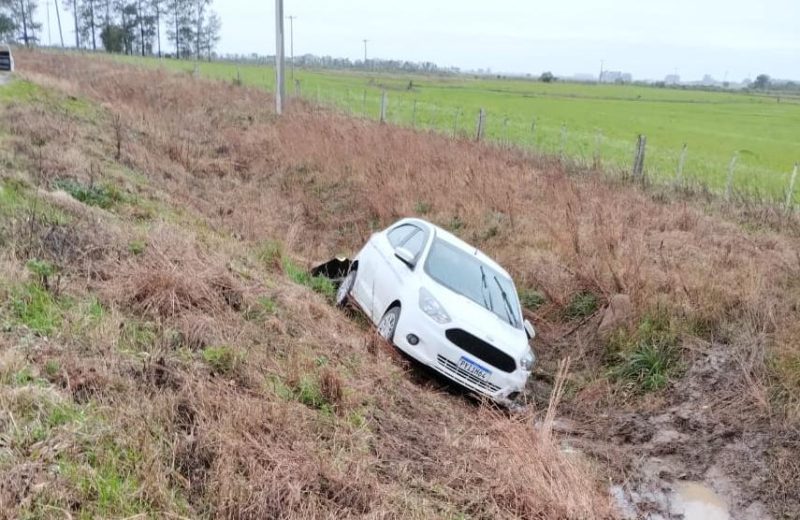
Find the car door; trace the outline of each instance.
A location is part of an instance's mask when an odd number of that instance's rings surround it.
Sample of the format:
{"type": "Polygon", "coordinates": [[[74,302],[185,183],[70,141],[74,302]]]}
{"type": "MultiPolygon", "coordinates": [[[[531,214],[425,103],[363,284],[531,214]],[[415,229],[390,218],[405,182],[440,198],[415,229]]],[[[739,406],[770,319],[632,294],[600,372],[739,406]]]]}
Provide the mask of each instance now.
{"type": "Polygon", "coordinates": [[[374,298],[375,310],[373,319],[377,322],[392,302],[399,300],[403,303],[403,296],[410,280],[414,275],[416,265],[411,267],[395,256],[395,248],[402,247],[406,249],[413,255],[415,262],[419,260],[426,244],[429,233],[424,227],[414,224],[404,224],[409,227],[409,232],[398,233],[387,232],[387,240],[382,243],[379,252],[382,264],[375,272],[376,276],[374,298]]]}
{"type": "Polygon", "coordinates": [[[394,246],[400,244],[414,232],[415,228],[408,224],[400,224],[386,230],[373,235],[359,254],[359,262],[358,273],[352,294],[369,318],[376,322],[382,317],[383,309],[376,298],[378,292],[385,292],[381,288],[385,282],[387,255],[393,255],[394,246]]]}

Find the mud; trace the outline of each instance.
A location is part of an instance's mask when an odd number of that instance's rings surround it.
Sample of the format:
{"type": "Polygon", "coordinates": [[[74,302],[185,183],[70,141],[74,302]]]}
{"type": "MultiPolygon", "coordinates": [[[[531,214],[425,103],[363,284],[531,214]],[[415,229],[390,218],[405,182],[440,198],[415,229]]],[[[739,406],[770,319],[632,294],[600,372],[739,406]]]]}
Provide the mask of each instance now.
{"type": "MultiPolygon", "coordinates": [[[[727,520],[759,520],[773,518],[764,496],[769,496],[770,451],[774,449],[774,436],[758,429],[770,427],[763,420],[754,421],[740,413],[747,408],[741,364],[736,360],[736,350],[721,344],[711,346],[691,361],[684,375],[652,402],[641,400],[635,404],[638,409],[616,410],[612,408],[584,409],[579,399],[561,405],[566,416],[558,423],[567,447],[590,454],[613,478],[610,490],[623,518],[727,520]]],[[[792,504],[786,501],[778,510],[791,513],[792,504]]]]}

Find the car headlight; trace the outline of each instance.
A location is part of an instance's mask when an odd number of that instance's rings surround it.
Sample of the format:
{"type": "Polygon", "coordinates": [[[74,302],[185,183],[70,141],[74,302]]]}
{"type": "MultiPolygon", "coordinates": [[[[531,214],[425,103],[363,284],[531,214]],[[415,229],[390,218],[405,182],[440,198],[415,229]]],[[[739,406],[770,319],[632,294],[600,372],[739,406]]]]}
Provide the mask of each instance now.
{"type": "Polygon", "coordinates": [[[419,295],[419,306],[421,310],[439,324],[445,324],[451,321],[450,317],[442,306],[428,290],[424,288],[420,288],[419,295]]]}
{"type": "Polygon", "coordinates": [[[529,350],[519,361],[520,363],[520,367],[525,371],[531,371],[535,362],[535,356],[533,352],[529,350]]]}

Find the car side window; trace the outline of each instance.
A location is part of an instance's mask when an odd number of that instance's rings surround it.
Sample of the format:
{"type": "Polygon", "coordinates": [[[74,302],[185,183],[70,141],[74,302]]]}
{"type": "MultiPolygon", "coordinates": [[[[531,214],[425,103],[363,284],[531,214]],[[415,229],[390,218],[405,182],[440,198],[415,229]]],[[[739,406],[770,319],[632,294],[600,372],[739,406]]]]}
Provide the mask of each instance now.
{"type": "Polygon", "coordinates": [[[404,240],[406,241],[401,245],[414,255],[415,259],[419,257],[423,249],[426,242],[427,234],[421,230],[417,228],[416,232],[412,235],[404,240]]]}
{"type": "Polygon", "coordinates": [[[411,234],[412,233],[418,231],[419,228],[410,224],[405,224],[397,227],[388,232],[388,238],[393,248],[396,248],[402,245],[411,234]]]}

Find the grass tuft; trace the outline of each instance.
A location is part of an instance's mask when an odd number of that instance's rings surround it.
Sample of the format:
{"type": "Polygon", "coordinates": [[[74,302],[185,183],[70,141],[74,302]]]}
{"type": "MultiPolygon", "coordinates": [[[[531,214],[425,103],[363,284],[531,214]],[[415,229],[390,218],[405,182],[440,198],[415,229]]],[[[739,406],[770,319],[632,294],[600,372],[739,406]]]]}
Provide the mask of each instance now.
{"type": "Polygon", "coordinates": [[[271,240],[266,240],[259,245],[256,252],[257,257],[267,268],[272,270],[280,268],[283,255],[283,247],[279,241],[271,240]]]}
{"type": "Polygon", "coordinates": [[[102,185],[92,184],[86,185],[70,179],[57,180],[54,186],[68,193],[74,198],[88,205],[108,209],[117,204],[125,201],[126,199],[122,192],[112,185],[102,185]]]}
{"type": "Polygon", "coordinates": [[[595,313],[599,306],[599,302],[597,296],[590,292],[581,292],[574,295],[565,309],[564,313],[566,318],[570,320],[582,319],[595,313]]]}
{"type": "Polygon", "coordinates": [[[531,289],[522,289],[519,294],[520,302],[524,308],[533,312],[546,303],[546,297],[541,292],[531,289]]]}
{"type": "Polygon", "coordinates": [[[207,347],[202,350],[202,356],[204,360],[212,369],[216,373],[222,375],[230,375],[240,366],[243,361],[243,356],[231,347],[224,345],[207,347]]]}
{"type": "Polygon", "coordinates": [[[656,391],[666,387],[670,380],[680,370],[680,357],[679,338],[666,309],[659,308],[647,315],[641,322],[634,334],[630,335],[623,330],[618,331],[609,342],[608,351],[616,361],[611,370],[612,378],[626,383],[629,388],[640,393],[656,391]]]}
{"type": "Polygon", "coordinates": [[[305,270],[296,265],[290,258],[284,257],[282,264],[284,273],[294,282],[298,284],[303,285],[324,296],[330,300],[335,296],[336,288],[334,284],[330,279],[320,276],[313,276],[305,270]]]}
{"type": "Polygon", "coordinates": [[[50,336],[60,328],[63,317],[63,302],[56,298],[41,285],[37,283],[30,282],[15,287],[11,293],[11,306],[14,316],[25,326],[32,331],[43,336],[50,336]]]}

